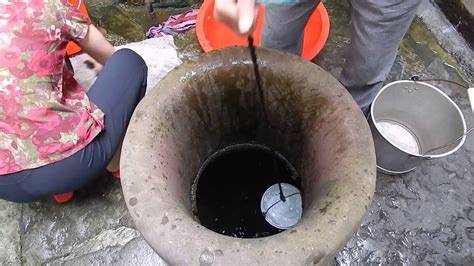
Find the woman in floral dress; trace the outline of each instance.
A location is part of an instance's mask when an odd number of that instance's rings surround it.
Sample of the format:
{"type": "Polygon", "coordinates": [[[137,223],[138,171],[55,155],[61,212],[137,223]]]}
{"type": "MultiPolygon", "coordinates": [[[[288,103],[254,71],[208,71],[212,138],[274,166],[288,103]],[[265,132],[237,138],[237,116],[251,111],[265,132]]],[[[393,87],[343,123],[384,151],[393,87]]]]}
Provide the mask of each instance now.
{"type": "Polygon", "coordinates": [[[146,65],[141,57],[129,49],[122,49],[115,52],[113,48],[87,18],[82,15],[64,0],[0,0],[0,198],[15,202],[29,202],[53,195],[59,201],[65,201],[72,197],[72,191],[84,186],[102,174],[105,169],[116,174],[119,168],[120,146],[135,107],[145,94],[147,71],[146,65]],[[83,50],[100,63],[103,67],[96,81],[88,92],[75,81],[73,72],[65,53],[66,44],[71,41],[76,42],[83,50]]]}

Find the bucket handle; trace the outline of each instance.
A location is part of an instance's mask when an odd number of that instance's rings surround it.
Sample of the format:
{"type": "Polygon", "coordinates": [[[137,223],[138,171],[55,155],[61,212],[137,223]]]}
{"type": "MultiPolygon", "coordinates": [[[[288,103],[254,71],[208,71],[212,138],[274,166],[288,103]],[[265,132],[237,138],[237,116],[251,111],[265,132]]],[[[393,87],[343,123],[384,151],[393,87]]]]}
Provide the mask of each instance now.
{"type": "Polygon", "coordinates": [[[469,134],[474,131],[474,127],[471,127],[470,129],[465,132],[465,133],[455,140],[452,141],[448,143],[434,148],[427,151],[423,154],[423,158],[428,159],[428,160],[434,158],[431,156],[425,154],[431,153],[434,151],[436,151],[450,146],[456,143],[469,134]]]}
{"type": "Polygon", "coordinates": [[[467,86],[457,82],[449,80],[443,79],[421,79],[419,75],[414,75],[409,79],[415,82],[438,81],[436,82],[445,82],[449,83],[454,84],[463,88],[467,90],[468,95],[468,99],[470,103],[472,113],[474,114],[474,87],[467,86]]]}
{"type": "MultiPolygon", "coordinates": [[[[416,82],[435,81],[440,82],[445,82],[449,83],[454,84],[463,88],[467,89],[469,103],[470,101],[471,110],[474,115],[474,87],[469,87],[454,81],[442,79],[422,79],[417,75],[413,75],[411,78],[412,81],[416,82]]],[[[469,134],[474,131],[474,127],[472,127],[468,130],[458,138],[446,144],[442,145],[439,146],[429,150],[423,154],[422,158],[429,160],[433,158],[432,156],[426,154],[451,146],[469,134]]]]}

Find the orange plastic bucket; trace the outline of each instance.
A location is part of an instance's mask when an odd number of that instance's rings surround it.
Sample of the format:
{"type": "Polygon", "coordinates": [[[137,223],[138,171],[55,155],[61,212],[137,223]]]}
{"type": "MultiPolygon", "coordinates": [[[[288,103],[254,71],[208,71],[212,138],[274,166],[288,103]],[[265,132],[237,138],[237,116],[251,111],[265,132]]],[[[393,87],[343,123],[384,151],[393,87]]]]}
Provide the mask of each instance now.
{"type": "MultiPolygon", "coordinates": [[[[196,32],[198,40],[203,50],[207,52],[217,49],[232,46],[248,46],[247,38],[238,35],[234,33],[225,25],[217,21],[213,16],[214,0],[205,0],[199,11],[197,19],[196,32]]],[[[303,59],[311,60],[320,52],[326,43],[329,35],[330,23],[328,14],[326,9],[321,2],[310,17],[304,31],[304,35],[302,55],[303,59]]],[[[261,35],[263,24],[264,5],[261,5],[254,36],[256,45],[260,44],[261,35]]]]}
{"type": "MultiPolygon", "coordinates": [[[[79,9],[80,13],[89,18],[88,12],[86,8],[84,0],[68,0],[68,1],[72,6],[77,8],[79,5],[79,9]]],[[[69,56],[72,56],[80,52],[81,52],[81,48],[75,43],[73,42],[69,42],[66,48],[66,51],[69,56]]]]}

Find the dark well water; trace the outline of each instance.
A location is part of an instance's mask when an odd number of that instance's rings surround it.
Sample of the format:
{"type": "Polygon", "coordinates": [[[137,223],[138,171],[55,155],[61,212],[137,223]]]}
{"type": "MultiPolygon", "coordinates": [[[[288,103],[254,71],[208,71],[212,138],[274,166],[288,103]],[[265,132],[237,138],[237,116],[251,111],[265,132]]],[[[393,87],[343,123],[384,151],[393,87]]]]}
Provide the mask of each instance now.
{"type": "Polygon", "coordinates": [[[241,144],[229,147],[214,154],[206,161],[199,172],[194,185],[195,193],[193,198],[196,213],[202,225],[218,233],[234,237],[245,238],[258,238],[273,235],[283,231],[268,224],[262,214],[260,206],[261,199],[265,191],[272,185],[277,183],[278,179],[274,176],[274,161],[276,161],[282,183],[288,183],[300,188],[296,172],[289,162],[281,156],[277,155],[265,146],[249,144],[241,144]]]}

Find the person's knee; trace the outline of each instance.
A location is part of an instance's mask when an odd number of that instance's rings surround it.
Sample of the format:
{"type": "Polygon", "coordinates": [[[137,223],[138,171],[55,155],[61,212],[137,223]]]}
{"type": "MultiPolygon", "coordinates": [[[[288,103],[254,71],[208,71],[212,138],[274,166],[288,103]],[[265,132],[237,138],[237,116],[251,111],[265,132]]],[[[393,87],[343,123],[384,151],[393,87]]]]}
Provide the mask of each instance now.
{"type": "MultiPolygon", "coordinates": [[[[410,17],[416,13],[418,7],[422,0],[391,0],[371,1],[365,0],[367,1],[360,1],[358,4],[354,5],[360,9],[369,9],[375,11],[373,19],[377,20],[377,18],[384,22],[401,20],[402,21],[409,19],[406,17],[410,17]]],[[[351,2],[357,2],[356,0],[351,2]]]]}
{"type": "Polygon", "coordinates": [[[111,56],[110,63],[117,64],[122,64],[131,70],[138,70],[144,72],[148,71],[147,70],[147,66],[143,58],[133,50],[127,48],[123,48],[118,50],[111,56]]]}
{"type": "Polygon", "coordinates": [[[113,71],[123,73],[125,73],[129,80],[133,80],[140,86],[141,90],[140,96],[143,97],[143,93],[146,88],[146,83],[148,75],[148,68],[143,58],[133,50],[127,48],[123,48],[115,52],[111,58],[108,63],[113,71]]]}

